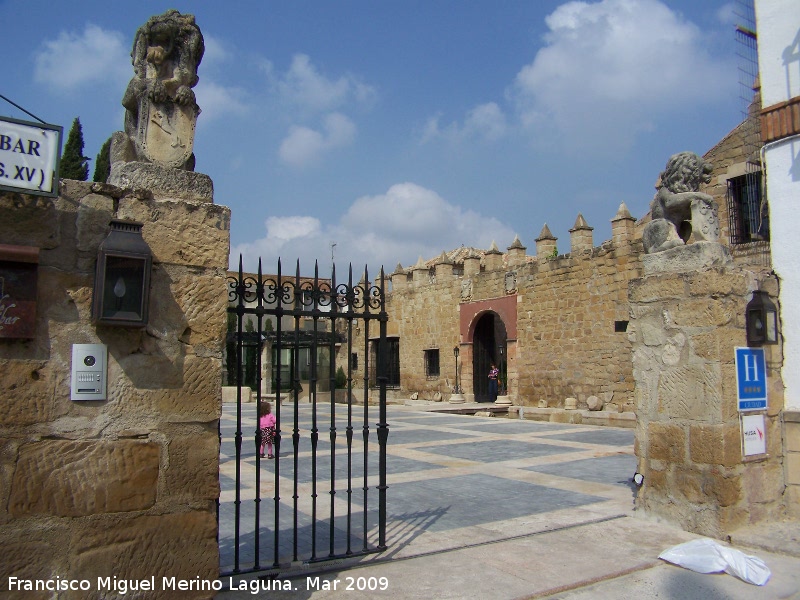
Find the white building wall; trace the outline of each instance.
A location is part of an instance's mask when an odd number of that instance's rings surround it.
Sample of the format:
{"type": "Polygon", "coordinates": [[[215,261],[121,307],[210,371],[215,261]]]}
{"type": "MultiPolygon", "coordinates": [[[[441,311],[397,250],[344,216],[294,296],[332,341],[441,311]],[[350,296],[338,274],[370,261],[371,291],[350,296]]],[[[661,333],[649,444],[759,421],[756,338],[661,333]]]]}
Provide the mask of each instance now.
{"type": "MultiPolygon", "coordinates": [[[[784,344],[784,362],[782,374],[786,389],[784,406],[788,410],[800,410],[800,136],[795,135],[766,145],[764,149],[764,161],[766,172],[767,192],[770,208],[771,247],[774,269],[780,279],[781,324],[784,344]]],[[[755,0],[758,42],[759,70],[763,108],[773,106],[800,95],[800,2],[796,0],[755,0]]]]}
{"type": "Polygon", "coordinates": [[[762,106],[768,107],[800,95],[800,3],[796,0],[756,0],[755,4],[757,25],[759,66],[762,100],[762,106]]]}

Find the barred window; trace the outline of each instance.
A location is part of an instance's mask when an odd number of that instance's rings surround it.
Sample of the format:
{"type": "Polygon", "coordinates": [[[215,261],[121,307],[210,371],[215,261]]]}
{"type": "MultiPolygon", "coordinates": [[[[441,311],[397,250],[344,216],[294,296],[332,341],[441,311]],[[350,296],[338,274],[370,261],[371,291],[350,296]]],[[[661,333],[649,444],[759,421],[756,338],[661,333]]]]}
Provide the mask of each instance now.
{"type": "MultiPolygon", "coordinates": [[[[399,345],[399,338],[392,338],[386,337],[386,380],[387,388],[400,388],[400,368],[399,345]]],[[[368,364],[370,386],[375,388],[378,384],[377,377],[377,358],[378,340],[370,341],[370,347],[369,366],[368,364]]]]}
{"type": "Polygon", "coordinates": [[[761,189],[762,171],[757,171],[728,180],[727,199],[729,222],[730,240],[731,244],[743,244],[756,241],[769,241],[769,225],[768,210],[766,199],[762,197],[761,189]]]}
{"type": "Polygon", "coordinates": [[[440,376],[439,357],[439,349],[430,349],[424,351],[425,373],[427,378],[436,378],[440,376]]]}

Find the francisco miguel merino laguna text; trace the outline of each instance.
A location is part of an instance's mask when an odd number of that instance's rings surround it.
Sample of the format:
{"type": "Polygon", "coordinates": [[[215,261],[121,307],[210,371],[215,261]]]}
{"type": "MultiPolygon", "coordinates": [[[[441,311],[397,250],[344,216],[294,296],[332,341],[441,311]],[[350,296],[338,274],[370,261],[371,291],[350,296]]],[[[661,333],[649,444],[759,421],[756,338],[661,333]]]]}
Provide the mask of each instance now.
{"type": "MultiPolygon", "coordinates": [[[[161,587],[157,588],[157,580],[155,576],[143,579],[123,579],[116,576],[106,577],[97,577],[94,583],[87,579],[70,579],[57,576],[51,579],[26,579],[15,577],[8,577],[8,591],[113,591],[123,596],[130,591],[154,591],[158,590],[177,591],[219,591],[223,589],[223,582],[217,579],[209,580],[197,578],[192,579],[181,579],[174,577],[161,577],[161,587]]],[[[254,594],[264,591],[288,591],[293,589],[290,580],[270,579],[256,579],[235,582],[231,577],[228,589],[245,590],[254,594]]]]}

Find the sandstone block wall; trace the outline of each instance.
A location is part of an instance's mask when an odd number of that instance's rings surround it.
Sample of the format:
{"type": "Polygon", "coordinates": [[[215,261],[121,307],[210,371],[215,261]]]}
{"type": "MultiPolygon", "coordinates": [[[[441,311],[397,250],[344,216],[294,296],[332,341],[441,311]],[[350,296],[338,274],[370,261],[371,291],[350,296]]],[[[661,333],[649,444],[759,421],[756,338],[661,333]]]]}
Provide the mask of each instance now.
{"type": "Polygon", "coordinates": [[[631,403],[633,389],[630,342],[624,328],[630,317],[627,299],[627,287],[630,280],[640,275],[641,243],[619,244],[607,242],[599,247],[542,261],[520,273],[519,287],[517,356],[519,376],[519,398],[522,405],[537,406],[540,400],[546,400],[549,406],[563,406],[564,398],[575,397],[584,408],[587,397],[594,395],[621,408],[631,403]]]}
{"type": "MultiPolygon", "coordinates": [[[[399,338],[400,375],[401,387],[406,392],[419,392],[422,397],[429,398],[435,393],[450,394],[446,384],[454,385],[455,367],[454,346],[459,345],[459,325],[460,277],[441,275],[433,279],[427,278],[419,284],[414,284],[410,281],[401,289],[387,295],[388,335],[399,338]],[[432,349],[439,349],[440,377],[426,378],[424,352],[432,349]]],[[[379,333],[377,323],[370,332],[375,336],[379,333]]]]}
{"type": "MultiPolygon", "coordinates": [[[[211,203],[153,198],[150,194],[85,182],[63,181],[61,197],[54,199],[0,192],[0,239],[3,243],[40,247],[36,336],[33,340],[0,340],[0,466],[0,591],[7,590],[8,576],[31,579],[116,577],[130,579],[167,576],[213,579],[218,575],[215,505],[219,492],[217,426],[221,408],[222,345],[225,323],[225,279],[229,248],[229,209],[211,203]],[[90,315],[96,253],[112,217],[143,221],[143,236],[153,253],[149,326],[144,330],[92,325],[90,315]],[[108,346],[108,400],[93,402],[70,401],[71,350],[74,343],[102,343],[108,346]]],[[[96,591],[61,593],[62,598],[101,597],[96,591]]],[[[207,591],[184,597],[208,597],[207,591]]]]}
{"type": "Polygon", "coordinates": [[[800,518],[800,413],[796,411],[785,411],[783,415],[785,461],[784,470],[786,485],[786,501],[787,513],[794,518],[800,518]]]}
{"type": "Polygon", "coordinates": [[[633,365],[636,384],[636,452],[645,481],[637,496],[637,507],[671,520],[687,530],[719,538],[742,525],[779,517],[784,510],[781,418],[783,391],[780,375],[781,354],[779,346],[766,346],[769,407],[766,413],[767,456],[748,459],[743,456],[736,387],[735,348],[746,346],[744,315],[750,293],[758,285],[777,302],[777,281],[765,274],[732,267],[700,271],[654,274],[632,281],[629,295],[632,317],[633,365]]]}

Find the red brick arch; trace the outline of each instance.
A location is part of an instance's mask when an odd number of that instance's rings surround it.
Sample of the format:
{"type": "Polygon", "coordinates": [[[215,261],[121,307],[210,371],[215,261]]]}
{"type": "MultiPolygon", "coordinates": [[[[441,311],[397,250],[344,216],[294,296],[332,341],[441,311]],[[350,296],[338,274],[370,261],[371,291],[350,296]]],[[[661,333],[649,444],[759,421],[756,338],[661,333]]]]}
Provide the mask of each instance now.
{"type": "Polygon", "coordinates": [[[499,298],[469,303],[463,303],[459,305],[460,319],[460,329],[461,343],[472,344],[475,327],[480,317],[487,312],[494,312],[499,316],[505,327],[508,340],[517,340],[517,294],[499,298]]]}

